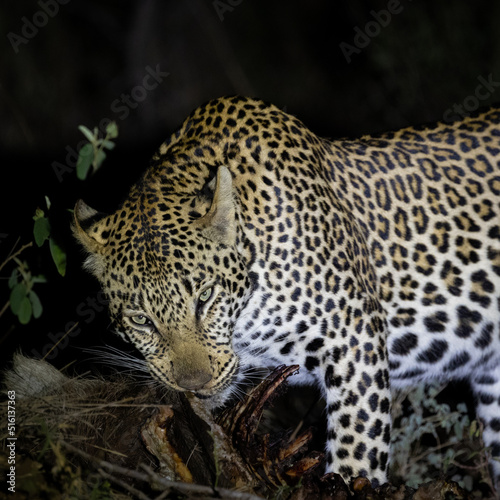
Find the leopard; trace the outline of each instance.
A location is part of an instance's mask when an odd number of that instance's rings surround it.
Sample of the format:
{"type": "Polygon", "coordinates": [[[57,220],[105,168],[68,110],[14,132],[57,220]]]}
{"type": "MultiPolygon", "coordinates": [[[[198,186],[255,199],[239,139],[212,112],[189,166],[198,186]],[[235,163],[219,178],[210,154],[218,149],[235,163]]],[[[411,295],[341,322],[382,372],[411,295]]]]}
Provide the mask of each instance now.
{"type": "MultiPolygon", "coordinates": [[[[492,107],[452,123],[440,122],[354,138],[324,139],[313,133],[297,118],[269,103],[250,97],[233,96],[214,99],[197,108],[159,148],[148,167],[114,213],[101,213],[78,199],[74,211],[73,232],[86,253],[85,268],[96,277],[109,300],[109,312],[114,329],[141,353],[153,378],[176,391],[190,392],[217,409],[235,395],[255,367],[273,368],[279,365],[299,365],[299,373],[290,379],[291,384],[316,386],[325,400],[325,471],[338,473],[346,480],[361,475],[377,485],[387,482],[391,434],[391,391],[432,381],[467,380],[474,394],[477,414],[484,424],[484,440],[494,457],[500,457],[500,109],[492,107]]],[[[496,479],[500,476],[499,462],[491,461],[496,479]]]]}

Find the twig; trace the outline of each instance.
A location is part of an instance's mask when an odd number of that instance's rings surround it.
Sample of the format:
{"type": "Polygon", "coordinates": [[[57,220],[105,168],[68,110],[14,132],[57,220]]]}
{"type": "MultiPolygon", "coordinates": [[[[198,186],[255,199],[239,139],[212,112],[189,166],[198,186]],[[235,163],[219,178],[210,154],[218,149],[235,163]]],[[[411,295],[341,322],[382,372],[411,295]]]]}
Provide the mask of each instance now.
{"type": "Polygon", "coordinates": [[[7,331],[0,337],[0,349],[1,351],[1,346],[7,339],[12,333],[15,329],[15,328],[12,324],[7,331]]]}
{"type": "Polygon", "coordinates": [[[145,482],[149,484],[152,478],[158,484],[166,488],[188,493],[202,495],[206,498],[222,498],[238,500],[262,500],[262,498],[252,494],[220,488],[215,489],[207,486],[171,481],[163,478],[157,474],[150,468],[143,464],[142,466],[146,473],[128,469],[95,457],[85,452],[66,442],[61,440],[61,445],[71,452],[79,455],[88,460],[97,464],[99,468],[106,469],[114,473],[127,476],[137,480],[145,482]]]}
{"type": "Polygon", "coordinates": [[[28,248],[32,247],[33,243],[34,242],[29,242],[21,247],[18,251],[11,255],[6,258],[0,265],[0,272],[6,264],[15,258],[28,248]]]}
{"type": "Polygon", "coordinates": [[[472,471],[476,471],[487,467],[489,462],[485,461],[480,461],[480,462],[476,464],[471,466],[463,464],[454,460],[450,460],[450,464],[462,469],[472,471]]]}
{"type": "Polygon", "coordinates": [[[163,500],[168,496],[169,496],[171,492],[167,489],[166,489],[156,497],[155,496],[154,500],[163,500]]]}
{"type": "Polygon", "coordinates": [[[140,491],[121,480],[106,472],[101,468],[99,468],[98,471],[100,475],[123,488],[141,500],[151,500],[150,498],[140,491]]]}
{"type": "Polygon", "coordinates": [[[488,468],[489,462],[488,460],[481,460],[478,464],[470,466],[454,461],[456,460],[451,460],[450,463],[455,466],[464,470],[467,470],[475,472],[483,470],[487,473],[482,475],[482,481],[491,489],[490,493],[495,494],[495,485],[488,468]]]}
{"type": "Polygon", "coordinates": [[[62,337],[58,340],[46,354],[42,359],[43,360],[56,348],[58,344],[70,334],[79,324],[79,322],[76,322],[62,337]]]}
{"type": "Polygon", "coordinates": [[[10,300],[8,300],[5,304],[0,311],[0,318],[3,315],[10,305],[10,300]]]}
{"type": "MultiPolygon", "coordinates": [[[[18,251],[13,254],[9,255],[0,265],[0,272],[6,264],[12,260],[17,258],[22,252],[28,248],[32,247],[33,243],[34,242],[29,242],[21,247],[18,251]]],[[[10,304],[10,300],[5,303],[5,304],[0,311],[0,317],[3,315],[8,308],[10,304]]],[[[17,240],[14,246],[14,248],[17,243],[17,240]]]]}

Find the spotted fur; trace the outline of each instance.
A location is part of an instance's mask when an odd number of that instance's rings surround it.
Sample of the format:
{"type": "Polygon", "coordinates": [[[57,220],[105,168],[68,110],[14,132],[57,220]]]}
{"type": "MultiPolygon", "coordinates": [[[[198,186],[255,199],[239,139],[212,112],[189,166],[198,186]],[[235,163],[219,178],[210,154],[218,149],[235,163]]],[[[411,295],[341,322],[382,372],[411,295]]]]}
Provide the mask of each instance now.
{"type": "Polygon", "coordinates": [[[89,253],[86,266],[97,276],[110,299],[110,311],[117,330],[126,335],[145,357],[152,375],[176,390],[189,390],[222,404],[250,366],[301,365],[300,374],[291,382],[319,385],[325,397],[327,421],[327,469],[345,476],[364,475],[379,483],[386,480],[390,435],[390,383],[396,388],[433,379],[468,378],[476,394],[478,413],[485,423],[484,439],[500,457],[500,111],[494,109],[457,123],[412,128],[361,139],[328,141],[317,137],[295,118],[258,100],[234,97],[217,99],[195,110],[154,156],[151,165],[118,210],[110,215],[100,214],[79,201],[75,209],[75,234],[89,253]]]}

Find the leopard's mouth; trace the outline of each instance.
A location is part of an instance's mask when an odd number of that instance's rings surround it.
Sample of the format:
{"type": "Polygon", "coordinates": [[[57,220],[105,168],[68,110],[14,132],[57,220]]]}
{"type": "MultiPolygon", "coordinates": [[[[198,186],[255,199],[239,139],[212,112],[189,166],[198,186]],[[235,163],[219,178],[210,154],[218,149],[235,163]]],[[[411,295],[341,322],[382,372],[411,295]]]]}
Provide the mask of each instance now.
{"type": "Polygon", "coordinates": [[[179,392],[190,392],[200,399],[218,399],[225,400],[231,393],[230,387],[234,384],[238,374],[240,365],[238,357],[234,356],[230,361],[223,371],[219,374],[217,378],[213,378],[203,386],[191,389],[180,386],[173,380],[163,370],[151,363],[148,366],[151,375],[167,387],[172,390],[179,392]],[[223,393],[227,392],[227,397],[223,393]]]}
{"type": "Polygon", "coordinates": [[[209,383],[208,386],[194,391],[195,396],[201,399],[208,399],[221,394],[233,385],[238,375],[240,365],[238,357],[234,356],[226,370],[221,373],[217,379],[209,383]]]}

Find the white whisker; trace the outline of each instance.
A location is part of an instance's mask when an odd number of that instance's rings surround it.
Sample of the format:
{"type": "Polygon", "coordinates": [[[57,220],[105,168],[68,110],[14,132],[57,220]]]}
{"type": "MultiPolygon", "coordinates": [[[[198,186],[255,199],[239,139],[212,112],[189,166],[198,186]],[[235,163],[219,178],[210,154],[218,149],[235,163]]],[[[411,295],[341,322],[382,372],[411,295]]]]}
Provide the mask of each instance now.
{"type": "Polygon", "coordinates": [[[133,353],[121,350],[112,346],[106,345],[101,348],[86,348],[82,351],[95,355],[89,359],[92,361],[96,361],[108,367],[116,368],[120,374],[124,374],[131,375],[135,378],[148,381],[152,379],[146,361],[137,357],[133,353]]]}

